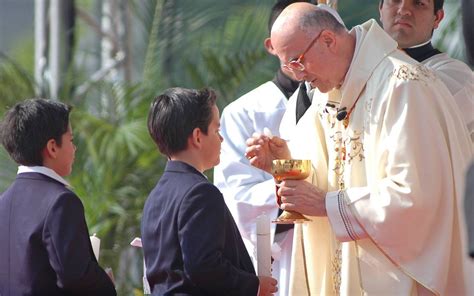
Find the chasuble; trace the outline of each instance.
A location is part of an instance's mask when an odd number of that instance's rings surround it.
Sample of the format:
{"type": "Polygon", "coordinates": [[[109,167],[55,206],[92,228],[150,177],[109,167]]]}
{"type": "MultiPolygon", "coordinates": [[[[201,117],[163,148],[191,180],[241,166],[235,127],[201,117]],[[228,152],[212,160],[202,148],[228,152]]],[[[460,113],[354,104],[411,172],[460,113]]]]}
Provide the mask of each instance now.
{"type": "Polygon", "coordinates": [[[382,30],[373,19],[351,30],[356,36],[356,46],[353,59],[339,94],[329,93],[313,97],[313,104],[302,119],[289,143],[293,158],[308,157],[313,161],[312,183],[327,191],[326,202],[329,217],[309,217],[312,221],[295,228],[292,272],[290,281],[291,295],[466,295],[473,292],[465,278],[472,276],[472,267],[467,258],[465,230],[461,210],[466,166],[474,154],[466,126],[450,92],[433,71],[418,63],[396,48],[397,44],[382,30]],[[345,108],[351,112],[343,122],[336,119],[337,109],[345,108]]]}

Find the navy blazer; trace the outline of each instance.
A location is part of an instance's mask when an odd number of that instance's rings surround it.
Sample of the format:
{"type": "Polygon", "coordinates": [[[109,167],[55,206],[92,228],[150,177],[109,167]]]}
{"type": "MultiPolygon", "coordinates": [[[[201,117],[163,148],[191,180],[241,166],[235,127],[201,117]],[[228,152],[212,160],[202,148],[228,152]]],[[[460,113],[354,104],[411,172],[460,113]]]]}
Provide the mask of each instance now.
{"type": "Polygon", "coordinates": [[[161,178],[150,194],[145,204],[142,218],[141,229],[143,248],[147,271],[146,275],[151,287],[153,295],[236,295],[249,296],[257,294],[259,282],[252,263],[243,242],[237,227],[228,209],[220,192],[204,175],[188,164],[177,161],[169,161],[161,178]]]}
{"type": "Polygon", "coordinates": [[[115,289],[112,282],[104,271],[98,264],[94,256],[85,219],[83,205],[79,198],[61,183],[45,175],[38,173],[21,173],[7,190],[0,197],[0,296],[30,295],[116,295],[115,289]]]}

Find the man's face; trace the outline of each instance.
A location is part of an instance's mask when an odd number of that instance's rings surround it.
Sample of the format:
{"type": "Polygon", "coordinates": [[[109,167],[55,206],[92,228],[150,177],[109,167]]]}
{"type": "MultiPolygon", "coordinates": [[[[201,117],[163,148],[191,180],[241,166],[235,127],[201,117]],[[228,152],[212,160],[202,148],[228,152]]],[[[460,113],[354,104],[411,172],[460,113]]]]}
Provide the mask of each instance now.
{"type": "MultiPolygon", "coordinates": [[[[312,86],[317,88],[324,93],[329,91],[338,86],[339,82],[344,77],[340,77],[337,62],[333,58],[332,52],[328,48],[328,44],[321,41],[318,34],[310,35],[300,32],[287,36],[281,37],[275,35],[274,42],[274,47],[275,51],[278,56],[283,67],[292,72],[297,81],[306,81],[310,82],[312,86]],[[291,67],[290,61],[297,61],[303,66],[301,70],[291,67]],[[298,58],[303,54],[302,59],[298,58]]],[[[327,37],[328,32],[323,32],[321,37],[327,37]]]]}
{"type": "Polygon", "coordinates": [[[421,44],[427,41],[431,38],[433,30],[437,28],[444,15],[444,10],[439,10],[434,14],[434,0],[384,0],[384,3],[379,7],[380,17],[384,30],[395,40],[396,40],[401,48],[406,48],[421,44]]]}

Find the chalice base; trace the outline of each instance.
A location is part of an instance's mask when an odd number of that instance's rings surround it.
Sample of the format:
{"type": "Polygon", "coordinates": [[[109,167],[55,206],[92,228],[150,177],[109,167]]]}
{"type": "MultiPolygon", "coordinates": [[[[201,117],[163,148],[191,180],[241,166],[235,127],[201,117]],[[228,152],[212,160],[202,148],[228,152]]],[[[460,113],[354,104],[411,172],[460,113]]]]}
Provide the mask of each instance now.
{"type": "Polygon", "coordinates": [[[281,224],[291,224],[307,222],[312,221],[301,214],[297,212],[287,211],[283,211],[281,215],[276,219],[272,221],[272,223],[281,224]]]}

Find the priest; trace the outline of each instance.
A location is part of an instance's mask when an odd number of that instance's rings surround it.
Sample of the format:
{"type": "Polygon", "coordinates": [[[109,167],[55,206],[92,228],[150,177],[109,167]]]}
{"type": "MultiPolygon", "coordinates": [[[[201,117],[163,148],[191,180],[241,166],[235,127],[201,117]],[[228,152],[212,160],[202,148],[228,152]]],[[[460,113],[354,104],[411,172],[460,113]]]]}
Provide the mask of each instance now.
{"type": "Polygon", "coordinates": [[[460,200],[462,196],[465,168],[473,152],[465,124],[450,92],[433,71],[417,63],[397,47],[397,43],[371,20],[348,31],[335,20],[333,16],[320,9],[302,4],[293,4],[283,11],[272,29],[271,41],[282,64],[293,71],[297,78],[308,81],[322,93],[328,93],[330,104],[317,104],[312,122],[312,127],[295,136],[302,142],[289,151],[286,142],[276,137],[259,136],[247,140],[247,156],[253,165],[269,171],[272,158],[292,158],[305,143],[302,139],[310,140],[314,167],[311,182],[290,180],[281,182],[278,190],[282,200],[282,209],[301,212],[313,220],[302,227],[301,241],[294,240],[301,254],[295,254],[293,263],[295,272],[291,284],[290,295],[465,295],[473,292],[467,282],[465,243],[460,215],[460,200]]]}

